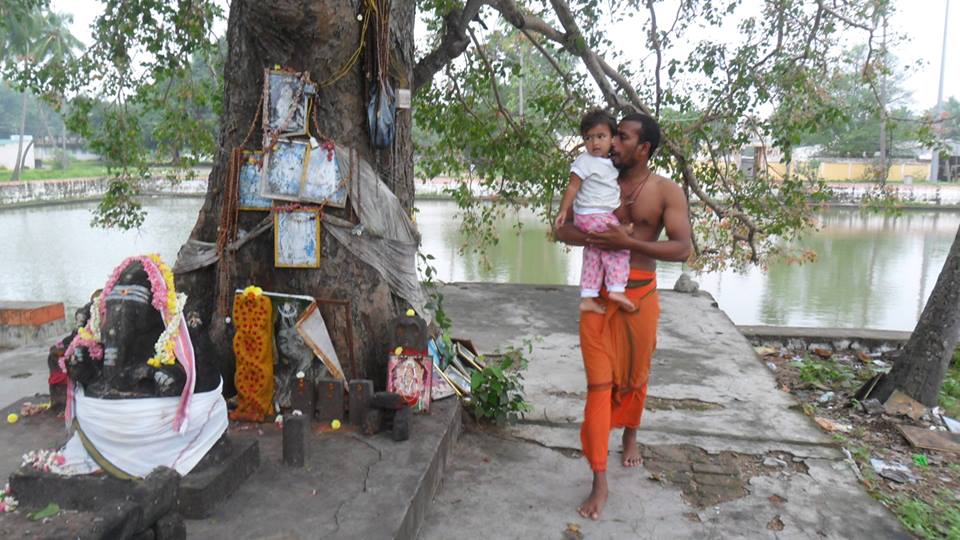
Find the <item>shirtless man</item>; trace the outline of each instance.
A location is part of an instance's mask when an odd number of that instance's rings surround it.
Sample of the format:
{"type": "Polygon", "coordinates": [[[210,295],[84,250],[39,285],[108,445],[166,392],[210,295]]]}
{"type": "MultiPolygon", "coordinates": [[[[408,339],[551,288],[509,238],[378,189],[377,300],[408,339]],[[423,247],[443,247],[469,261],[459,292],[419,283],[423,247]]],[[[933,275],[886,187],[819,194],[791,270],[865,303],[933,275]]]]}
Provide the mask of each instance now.
{"type": "Polygon", "coordinates": [[[588,389],[581,439],[584,452],[594,474],[591,493],[578,509],[581,516],[595,520],[599,518],[608,495],[606,473],[609,433],[611,429],[623,427],[623,467],[635,467],[643,464],[636,437],[645,399],[651,358],[655,347],[659,305],[655,277],[656,261],[685,261],[691,253],[692,245],[687,201],[681,189],[675,182],[653,173],[647,164],[660,144],[660,130],[655,118],[638,113],[628,115],[621,120],[612,145],[611,159],[620,172],[619,180],[621,195],[628,219],[605,232],[584,234],[569,221],[557,230],[557,238],[570,245],[590,245],[606,249],[627,249],[631,251],[631,272],[626,294],[638,308],[636,312],[624,313],[611,302],[606,305],[606,313],[581,312],[580,338],[588,389]],[[668,240],[659,240],[660,234],[665,228],[668,240]]]}

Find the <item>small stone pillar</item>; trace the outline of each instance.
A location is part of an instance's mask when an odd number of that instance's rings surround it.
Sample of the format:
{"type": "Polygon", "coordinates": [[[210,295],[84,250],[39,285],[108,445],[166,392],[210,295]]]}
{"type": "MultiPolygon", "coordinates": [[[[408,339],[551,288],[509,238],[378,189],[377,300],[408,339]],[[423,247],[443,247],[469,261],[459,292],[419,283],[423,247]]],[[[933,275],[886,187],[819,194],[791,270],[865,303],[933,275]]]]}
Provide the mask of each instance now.
{"type": "Polygon", "coordinates": [[[310,377],[302,371],[296,374],[296,382],[291,395],[291,409],[300,411],[308,420],[313,418],[315,409],[315,387],[310,377]]]}
{"type": "Polygon", "coordinates": [[[355,379],[350,381],[349,392],[349,419],[351,424],[355,426],[362,426],[369,408],[369,402],[373,394],[373,384],[372,380],[366,379],[355,379]]]}
{"type": "Polygon", "coordinates": [[[289,414],[284,417],[282,436],[282,461],[286,466],[302,467],[306,460],[308,436],[310,427],[310,422],[308,417],[301,415],[289,414]]]}
{"type": "Polygon", "coordinates": [[[317,417],[319,422],[329,422],[333,420],[344,420],[344,385],[343,381],[332,379],[321,379],[317,384],[316,388],[317,408],[317,417]]]}

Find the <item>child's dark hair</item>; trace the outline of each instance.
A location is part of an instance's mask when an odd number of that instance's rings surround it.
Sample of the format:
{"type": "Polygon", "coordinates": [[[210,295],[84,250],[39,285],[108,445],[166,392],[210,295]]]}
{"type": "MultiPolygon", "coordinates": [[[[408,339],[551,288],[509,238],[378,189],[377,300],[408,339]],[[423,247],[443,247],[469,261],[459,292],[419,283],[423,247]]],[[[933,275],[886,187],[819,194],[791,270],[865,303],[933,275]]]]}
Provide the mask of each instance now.
{"type": "Polygon", "coordinates": [[[583,135],[591,129],[599,125],[606,125],[610,130],[610,134],[615,134],[617,130],[617,122],[610,114],[600,109],[592,109],[585,114],[581,119],[580,124],[580,134],[583,135]]]}

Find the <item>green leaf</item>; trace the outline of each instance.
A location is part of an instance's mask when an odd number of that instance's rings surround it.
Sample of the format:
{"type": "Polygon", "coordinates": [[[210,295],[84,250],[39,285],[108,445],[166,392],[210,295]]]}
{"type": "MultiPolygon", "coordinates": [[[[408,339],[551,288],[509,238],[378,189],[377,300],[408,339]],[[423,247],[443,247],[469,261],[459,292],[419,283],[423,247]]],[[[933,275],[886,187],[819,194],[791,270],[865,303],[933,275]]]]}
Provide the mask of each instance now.
{"type": "Polygon", "coordinates": [[[57,515],[60,511],[60,508],[58,504],[51,502],[44,508],[40,510],[30,514],[26,517],[34,521],[38,521],[50,517],[57,515]]]}

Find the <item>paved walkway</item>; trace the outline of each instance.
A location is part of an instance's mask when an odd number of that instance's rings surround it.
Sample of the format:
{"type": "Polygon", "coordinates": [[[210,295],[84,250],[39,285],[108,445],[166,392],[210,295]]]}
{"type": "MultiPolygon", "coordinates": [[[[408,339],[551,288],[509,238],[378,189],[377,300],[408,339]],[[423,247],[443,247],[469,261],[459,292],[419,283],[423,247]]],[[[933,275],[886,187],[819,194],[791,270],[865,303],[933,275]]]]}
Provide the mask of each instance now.
{"type": "Polygon", "coordinates": [[[804,416],[790,396],[776,389],[774,378],[757,358],[750,345],[708,295],[661,294],[662,317],[651,378],[648,405],[638,437],[646,459],[644,468],[625,470],[619,466],[619,433],[611,434],[610,479],[611,496],[600,522],[581,519],[574,510],[589,491],[590,472],[580,453],[579,431],[585,388],[578,345],[576,288],[485,284],[454,284],[443,288],[444,302],[459,335],[471,337],[482,353],[537,337],[526,378],[527,396],[536,409],[523,423],[508,429],[465,429],[420,536],[426,539],[473,538],[909,538],[890,513],[862,490],[837,447],[804,416]]]}

